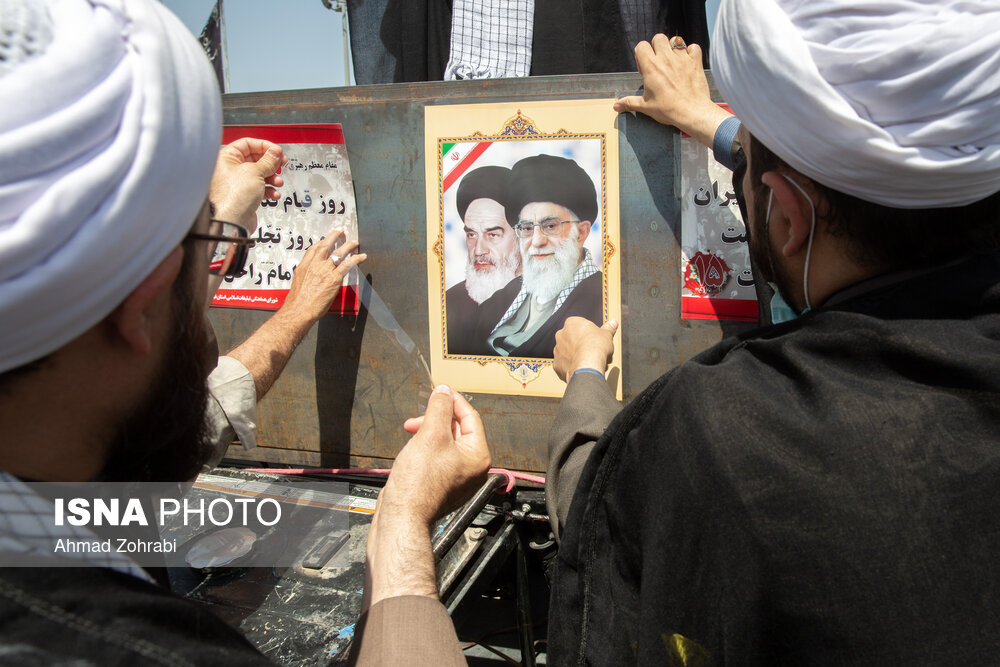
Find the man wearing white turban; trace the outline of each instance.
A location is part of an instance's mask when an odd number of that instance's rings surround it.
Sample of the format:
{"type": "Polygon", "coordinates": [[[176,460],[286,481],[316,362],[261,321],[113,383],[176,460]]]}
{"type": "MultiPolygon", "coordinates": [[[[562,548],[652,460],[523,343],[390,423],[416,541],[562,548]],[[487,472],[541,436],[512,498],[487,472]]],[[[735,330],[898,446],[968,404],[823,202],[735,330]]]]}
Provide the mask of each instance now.
{"type": "MultiPolygon", "coordinates": [[[[69,561],[37,546],[61,537],[95,537],[86,527],[68,528],[55,520],[52,503],[27,486],[26,481],[181,481],[192,479],[212,452],[205,433],[206,377],[217,359],[206,357],[205,313],[214,250],[240,245],[239,225],[212,219],[240,220],[277,181],[244,159],[226,167],[224,150],[215,176],[249,166],[254,187],[234,203],[221,183],[212,182],[221,131],[221,104],[213,73],[197,41],[167,9],[152,0],[0,0],[0,501],[0,563],[24,566],[0,568],[0,654],[6,664],[259,664],[267,661],[238,633],[201,606],[172,596],[125,554],[82,551],[69,561]]],[[[399,649],[435,665],[462,662],[450,619],[437,598],[429,524],[483,483],[490,461],[479,417],[463,398],[442,387],[429,398],[426,416],[405,426],[414,436],[404,448],[380,498],[368,546],[367,632],[359,638],[359,662],[372,662],[399,649]]],[[[309,250],[305,260],[339,278],[347,261],[329,261],[337,234],[309,250]]],[[[267,380],[266,363],[253,377],[267,380]]]]}
{"type": "Polygon", "coordinates": [[[743,123],[727,120],[710,101],[698,47],[661,36],[636,48],[646,91],[615,103],[618,111],[638,110],[689,132],[738,168],[734,180],[747,223],[754,277],[774,284],[773,325],[723,341],[659,379],[622,410],[602,379],[617,325],[570,320],[556,338],[554,369],[569,383],[550,437],[547,499],[559,541],[549,625],[549,660],[585,664],[982,664],[994,662],[1000,648],[1000,580],[995,563],[1000,544],[1000,204],[1000,4],[954,0],[723,0],[713,41],[713,69],[720,92],[743,123]]]}

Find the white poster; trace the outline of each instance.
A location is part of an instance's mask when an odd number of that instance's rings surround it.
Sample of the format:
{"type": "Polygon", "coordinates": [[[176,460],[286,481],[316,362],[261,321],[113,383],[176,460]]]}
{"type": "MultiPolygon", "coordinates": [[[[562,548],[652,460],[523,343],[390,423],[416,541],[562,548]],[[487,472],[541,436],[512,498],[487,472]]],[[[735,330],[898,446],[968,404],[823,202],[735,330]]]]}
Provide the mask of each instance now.
{"type": "MultiPolygon", "coordinates": [[[[243,272],[238,277],[226,277],[212,302],[212,306],[274,310],[281,306],[289,290],[294,272],[306,250],[336,228],[344,228],[346,240],[358,240],[357,217],[350,166],[340,124],[296,125],[226,126],[223,139],[226,144],[242,137],[254,137],[268,140],[281,145],[289,161],[280,172],[284,181],[279,200],[263,200],[258,211],[258,227],[251,236],[256,242],[248,256],[243,272]]],[[[342,290],[331,307],[331,312],[357,312],[357,289],[351,286],[342,290]]]]}

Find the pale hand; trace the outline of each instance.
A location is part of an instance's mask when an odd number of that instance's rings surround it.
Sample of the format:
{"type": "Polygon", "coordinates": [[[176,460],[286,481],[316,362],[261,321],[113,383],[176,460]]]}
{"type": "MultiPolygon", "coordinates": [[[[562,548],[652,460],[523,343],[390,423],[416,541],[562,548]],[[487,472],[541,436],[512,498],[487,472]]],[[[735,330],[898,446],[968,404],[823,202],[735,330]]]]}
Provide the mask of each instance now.
{"type": "Polygon", "coordinates": [[[362,611],[386,598],[408,595],[437,596],[435,567],[430,538],[430,526],[435,520],[464,503],[486,480],[491,461],[483,426],[478,414],[460,394],[442,385],[430,395],[425,416],[405,421],[404,428],[414,435],[397,456],[389,478],[378,499],[367,542],[367,575],[362,611]]]}
{"type": "Polygon", "coordinates": [[[328,312],[333,301],[339,292],[344,278],[352,268],[368,258],[364,253],[348,256],[357,249],[358,243],[353,241],[345,243],[334,250],[334,245],[346,235],[341,227],[333,230],[306,251],[302,260],[295,270],[289,292],[280,312],[284,316],[292,316],[304,323],[311,325],[328,312]],[[332,253],[340,259],[336,262],[331,260],[332,253]]]}
{"type": "Polygon", "coordinates": [[[562,328],[556,333],[555,341],[553,368],[559,378],[565,381],[579,368],[592,368],[601,372],[605,372],[612,358],[614,350],[613,338],[618,328],[618,322],[612,319],[599,327],[589,320],[579,317],[571,317],[566,319],[562,328]]]}
{"type": "Polygon", "coordinates": [[[443,385],[436,388],[430,396],[424,416],[406,420],[403,428],[414,435],[396,458],[391,475],[381,495],[386,502],[403,502],[414,516],[428,525],[448,512],[460,506],[485,482],[491,463],[491,458],[483,425],[479,415],[460,393],[443,385]]]}
{"type": "Polygon", "coordinates": [[[209,199],[215,207],[215,218],[239,224],[247,228],[251,233],[256,229],[258,208],[264,199],[278,199],[279,195],[277,189],[285,183],[277,171],[289,161],[280,146],[265,140],[252,138],[241,138],[221,148],[218,157],[210,188],[209,199]]]}
{"type": "Polygon", "coordinates": [[[672,125],[694,137],[698,141],[710,147],[718,125],[730,115],[713,102],[703,66],[701,47],[694,43],[683,49],[672,47],[669,39],[664,34],[656,34],[650,42],[640,42],[635,49],[635,56],[638,68],[643,78],[643,96],[625,96],[613,104],[617,112],[636,111],[644,114],[665,125],[672,125]]]}

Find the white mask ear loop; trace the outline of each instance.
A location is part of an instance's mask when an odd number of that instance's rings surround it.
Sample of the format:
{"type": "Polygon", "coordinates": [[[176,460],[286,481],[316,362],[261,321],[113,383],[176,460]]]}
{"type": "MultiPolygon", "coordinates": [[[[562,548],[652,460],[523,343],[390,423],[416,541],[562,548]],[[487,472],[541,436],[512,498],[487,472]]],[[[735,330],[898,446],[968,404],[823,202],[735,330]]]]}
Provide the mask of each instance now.
{"type": "MultiPolygon", "coordinates": [[[[768,239],[768,243],[770,243],[769,233],[769,223],[772,207],[774,190],[769,187],[769,195],[764,224],[764,232],[768,239]]],[[[772,253],[768,252],[768,258],[772,277],[775,276],[774,265],[772,253]]],[[[772,288],[777,291],[774,285],[770,284],[772,288]]]]}
{"type": "MultiPolygon", "coordinates": [[[[804,189],[787,174],[781,174],[785,179],[803,195],[810,204],[811,212],[811,223],[804,268],[803,281],[803,286],[806,306],[806,310],[811,310],[812,306],[809,296],[809,290],[808,281],[811,253],[814,235],[816,218],[815,207],[811,199],[804,189]]],[[[769,198],[768,215],[769,219],[770,207],[770,200],[769,198]]]]}

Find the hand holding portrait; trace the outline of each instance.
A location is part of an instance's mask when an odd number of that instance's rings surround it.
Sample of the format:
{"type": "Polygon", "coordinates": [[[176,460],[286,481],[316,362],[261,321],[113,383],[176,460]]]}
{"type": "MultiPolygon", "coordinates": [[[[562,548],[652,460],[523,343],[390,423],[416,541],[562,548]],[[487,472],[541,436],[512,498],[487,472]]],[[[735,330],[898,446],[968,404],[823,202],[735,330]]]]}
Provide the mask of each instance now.
{"type": "Polygon", "coordinates": [[[674,126],[692,136],[701,143],[710,146],[715,129],[729,114],[713,102],[703,64],[701,48],[696,44],[675,48],[677,37],[669,39],[664,34],[656,34],[650,42],[640,42],[635,49],[636,62],[643,79],[643,96],[626,96],[614,102],[614,109],[619,112],[634,111],[640,112],[662,124],[674,126]]]}
{"type": "Polygon", "coordinates": [[[589,320],[581,317],[571,317],[566,320],[563,327],[555,335],[556,344],[554,350],[553,368],[559,378],[565,381],[579,368],[592,368],[602,372],[606,371],[614,352],[613,338],[618,328],[618,321],[611,319],[599,327],[589,320]]]}

